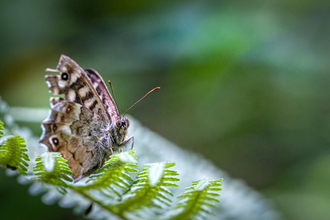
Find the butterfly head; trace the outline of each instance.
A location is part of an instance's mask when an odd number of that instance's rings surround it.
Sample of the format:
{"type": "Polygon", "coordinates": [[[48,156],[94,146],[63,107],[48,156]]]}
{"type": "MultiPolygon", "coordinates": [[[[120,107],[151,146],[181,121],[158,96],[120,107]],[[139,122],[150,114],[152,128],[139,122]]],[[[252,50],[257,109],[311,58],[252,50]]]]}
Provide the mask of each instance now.
{"type": "Polygon", "coordinates": [[[125,132],[126,132],[129,126],[129,122],[127,117],[122,117],[120,121],[119,119],[116,124],[116,128],[120,131],[124,133],[125,132]]]}

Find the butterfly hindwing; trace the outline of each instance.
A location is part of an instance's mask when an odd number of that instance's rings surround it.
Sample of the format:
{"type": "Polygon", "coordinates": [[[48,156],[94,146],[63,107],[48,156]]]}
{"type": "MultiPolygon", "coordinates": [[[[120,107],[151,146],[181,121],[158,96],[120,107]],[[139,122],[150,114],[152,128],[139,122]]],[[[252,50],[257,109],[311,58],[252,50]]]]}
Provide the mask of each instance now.
{"type": "Polygon", "coordinates": [[[95,70],[91,68],[86,68],[84,69],[91,82],[101,101],[108,112],[113,122],[114,121],[121,119],[118,109],[103,80],[99,73],[95,70]]]}
{"type": "Polygon", "coordinates": [[[76,179],[81,176],[86,176],[92,172],[103,163],[102,156],[106,153],[104,148],[101,146],[106,139],[103,132],[106,128],[106,126],[99,116],[93,113],[93,112],[81,105],[73,102],[61,101],[52,106],[49,117],[42,123],[43,133],[39,143],[45,144],[50,152],[60,152],[67,161],[70,168],[74,173],[73,179],[76,179]]]}

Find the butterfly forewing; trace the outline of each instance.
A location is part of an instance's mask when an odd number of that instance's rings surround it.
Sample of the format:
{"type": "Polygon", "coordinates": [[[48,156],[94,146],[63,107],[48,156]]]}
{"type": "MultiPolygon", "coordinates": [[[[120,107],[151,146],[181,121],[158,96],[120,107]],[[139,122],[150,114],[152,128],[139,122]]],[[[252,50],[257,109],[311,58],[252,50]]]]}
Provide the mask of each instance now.
{"type": "Polygon", "coordinates": [[[46,81],[49,87],[49,90],[55,94],[53,95],[63,94],[65,95],[64,99],[70,102],[74,102],[82,105],[89,109],[98,114],[106,121],[110,123],[112,122],[107,110],[106,110],[96,92],[90,80],[85,72],[78,64],[68,57],[64,55],[62,55],[59,61],[58,65],[56,69],[61,74],[57,75],[46,75],[46,81]]]}

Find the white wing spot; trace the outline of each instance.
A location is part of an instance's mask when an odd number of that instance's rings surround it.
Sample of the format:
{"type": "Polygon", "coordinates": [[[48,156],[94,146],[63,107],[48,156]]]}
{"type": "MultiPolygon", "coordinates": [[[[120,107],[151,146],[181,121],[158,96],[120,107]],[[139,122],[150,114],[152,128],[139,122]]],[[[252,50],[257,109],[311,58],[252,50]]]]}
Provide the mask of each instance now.
{"type": "Polygon", "coordinates": [[[61,88],[65,88],[67,84],[66,81],[60,80],[58,82],[58,86],[61,88]]]}
{"type": "Polygon", "coordinates": [[[57,103],[60,101],[59,97],[51,97],[50,100],[51,107],[52,107],[57,103]]]}
{"type": "Polygon", "coordinates": [[[69,90],[68,93],[68,100],[72,102],[74,102],[76,97],[76,94],[74,90],[69,90]]]}
{"type": "Polygon", "coordinates": [[[81,88],[78,92],[80,96],[81,97],[85,97],[88,92],[89,92],[89,88],[85,86],[86,87],[81,88]]]}
{"type": "Polygon", "coordinates": [[[54,95],[58,95],[59,93],[59,89],[57,88],[53,88],[53,93],[54,95]]]}
{"type": "Polygon", "coordinates": [[[67,72],[67,68],[64,66],[60,66],[59,68],[59,72],[67,72]]]}
{"type": "Polygon", "coordinates": [[[93,85],[94,88],[96,89],[98,87],[99,83],[98,82],[94,82],[93,85]]]}
{"type": "Polygon", "coordinates": [[[64,133],[70,134],[71,136],[71,132],[72,133],[70,128],[68,124],[66,124],[61,127],[61,131],[64,133]]]}
{"type": "Polygon", "coordinates": [[[96,99],[92,98],[87,100],[84,102],[84,105],[89,108],[90,107],[92,106],[95,100],[96,99]]]}
{"type": "Polygon", "coordinates": [[[46,83],[49,89],[51,87],[51,83],[48,81],[46,81],[46,83]]]}
{"type": "Polygon", "coordinates": [[[79,77],[77,73],[72,73],[71,76],[71,82],[74,83],[77,81],[78,77],[79,77]]]}

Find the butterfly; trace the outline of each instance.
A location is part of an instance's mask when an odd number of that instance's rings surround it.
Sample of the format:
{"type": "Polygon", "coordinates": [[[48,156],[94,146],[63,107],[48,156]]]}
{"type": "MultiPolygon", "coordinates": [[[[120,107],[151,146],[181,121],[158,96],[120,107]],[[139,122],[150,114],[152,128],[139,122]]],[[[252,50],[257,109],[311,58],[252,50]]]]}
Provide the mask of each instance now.
{"type": "Polygon", "coordinates": [[[56,69],[46,69],[46,71],[59,72],[59,75],[46,75],[45,78],[50,91],[55,95],[64,94],[64,97],[50,97],[50,104],[51,109],[48,117],[42,123],[43,132],[38,143],[45,145],[50,152],[60,152],[67,161],[69,167],[73,173],[72,178],[77,181],[84,177],[88,176],[100,168],[113,152],[119,151],[126,145],[130,144],[132,149],[134,142],[134,137],[127,134],[129,123],[127,117],[122,117],[119,112],[116,104],[99,73],[92,68],[82,69],[74,60],[62,54],[56,69]]]}

